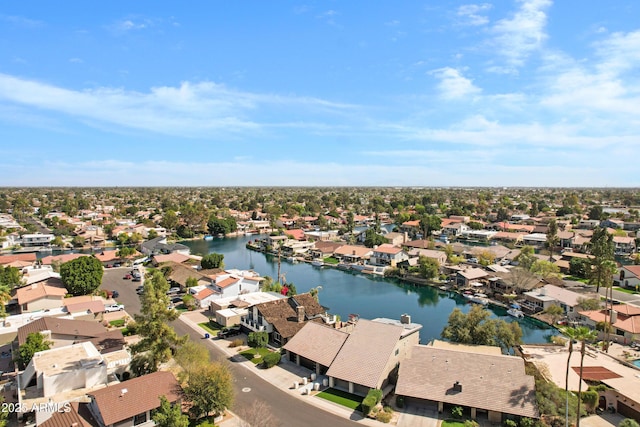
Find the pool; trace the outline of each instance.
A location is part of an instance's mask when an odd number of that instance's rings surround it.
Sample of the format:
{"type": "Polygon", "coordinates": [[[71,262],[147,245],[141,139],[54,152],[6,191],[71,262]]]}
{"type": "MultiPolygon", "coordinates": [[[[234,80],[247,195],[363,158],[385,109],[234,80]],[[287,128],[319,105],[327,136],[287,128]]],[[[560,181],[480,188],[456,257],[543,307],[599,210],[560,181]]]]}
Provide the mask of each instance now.
{"type": "Polygon", "coordinates": [[[636,360],[631,361],[632,364],[637,367],[640,368],[640,359],[636,359],[636,360]]]}

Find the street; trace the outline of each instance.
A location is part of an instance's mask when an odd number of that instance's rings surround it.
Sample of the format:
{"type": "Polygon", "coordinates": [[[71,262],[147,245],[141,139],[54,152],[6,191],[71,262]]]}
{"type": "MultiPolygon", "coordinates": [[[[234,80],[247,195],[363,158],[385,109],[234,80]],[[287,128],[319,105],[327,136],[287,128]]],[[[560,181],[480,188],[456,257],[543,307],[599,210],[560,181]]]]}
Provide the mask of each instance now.
{"type": "MultiPolygon", "coordinates": [[[[264,380],[242,364],[234,362],[228,358],[235,381],[234,387],[235,395],[235,401],[232,410],[237,413],[243,408],[249,407],[258,399],[265,401],[269,406],[272,414],[278,419],[281,426],[305,426],[314,427],[337,426],[352,426],[358,424],[354,422],[325,411],[288,394],[264,380]],[[243,388],[251,390],[243,393],[243,388]]],[[[189,335],[193,341],[205,343],[213,360],[227,359],[226,355],[209,340],[205,340],[202,334],[195,331],[188,325],[179,319],[171,323],[178,335],[189,335]]]]}
{"type": "Polygon", "coordinates": [[[118,303],[125,305],[125,311],[130,315],[139,314],[140,310],[140,301],[139,297],[136,293],[136,288],[144,282],[134,282],[130,279],[123,279],[124,276],[131,271],[131,267],[117,267],[113,268],[105,269],[102,280],[101,289],[111,291],[116,291],[120,294],[116,299],[118,303]]]}

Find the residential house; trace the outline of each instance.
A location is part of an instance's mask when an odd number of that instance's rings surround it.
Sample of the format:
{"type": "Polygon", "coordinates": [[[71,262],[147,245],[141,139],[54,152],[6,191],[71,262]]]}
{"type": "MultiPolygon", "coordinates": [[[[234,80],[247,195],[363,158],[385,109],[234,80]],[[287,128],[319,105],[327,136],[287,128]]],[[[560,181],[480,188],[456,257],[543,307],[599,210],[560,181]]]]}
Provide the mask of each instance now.
{"type": "Polygon", "coordinates": [[[581,229],[593,229],[601,225],[599,220],[580,220],[576,227],[574,228],[581,229]]]}
{"type": "Polygon", "coordinates": [[[577,307],[582,299],[599,298],[597,294],[585,294],[579,293],[554,285],[549,284],[534,290],[523,293],[525,299],[522,304],[522,308],[535,313],[544,310],[553,305],[557,305],[564,309],[565,315],[570,319],[575,320],[579,315],[577,307]]]}
{"type": "Polygon", "coordinates": [[[216,322],[223,326],[229,326],[241,323],[241,318],[248,315],[248,310],[251,306],[262,303],[287,298],[285,295],[273,292],[253,292],[232,297],[222,298],[211,300],[209,304],[209,311],[215,314],[216,322]]]}
{"type": "Polygon", "coordinates": [[[52,342],[52,348],[57,348],[71,345],[79,341],[83,341],[105,336],[107,329],[98,322],[51,317],[42,317],[18,328],[17,335],[18,346],[24,345],[29,334],[34,333],[42,333],[48,341],[52,342]]]}
{"type": "Polygon", "coordinates": [[[328,230],[326,231],[305,231],[305,235],[308,240],[319,241],[327,241],[336,240],[338,237],[338,230],[328,230]]]}
{"type": "Polygon", "coordinates": [[[167,238],[163,236],[159,236],[155,238],[144,242],[140,246],[140,252],[145,255],[166,254],[177,252],[182,254],[189,255],[190,251],[189,247],[179,243],[167,243],[167,238]]]}
{"type": "Polygon", "coordinates": [[[437,403],[438,412],[443,413],[444,404],[469,408],[471,418],[476,419],[480,413],[486,415],[490,423],[501,423],[509,417],[515,416],[533,418],[540,418],[535,396],[535,378],[526,374],[523,358],[514,356],[477,352],[472,348],[466,350],[462,347],[445,349],[432,346],[416,345],[408,358],[401,363],[395,393],[405,398],[405,405],[423,407],[437,403]]]}
{"type": "Polygon", "coordinates": [[[445,252],[439,250],[425,249],[413,249],[407,252],[410,258],[415,258],[424,257],[436,260],[439,266],[444,266],[447,260],[447,256],[445,252]]]}
{"type": "Polygon", "coordinates": [[[151,261],[154,267],[157,267],[162,264],[170,262],[178,264],[181,264],[186,262],[192,260],[191,256],[176,252],[175,253],[165,254],[156,254],[151,257],[151,261]]]}
{"type": "Polygon", "coordinates": [[[36,415],[36,424],[40,427],[65,427],[69,426],[78,427],[95,427],[96,423],[89,411],[86,403],[74,402],[69,403],[68,411],[60,411],[52,412],[39,411],[36,415]]]}
{"type": "Polygon", "coordinates": [[[456,238],[462,236],[464,232],[471,230],[469,226],[461,222],[452,223],[447,225],[442,226],[441,231],[441,235],[445,235],[450,238],[456,238]]]}
{"type": "Polygon", "coordinates": [[[634,252],[636,248],[635,241],[634,237],[622,236],[613,236],[614,250],[616,255],[628,255],[634,252]]]}
{"type": "Polygon", "coordinates": [[[398,263],[409,259],[409,256],[399,247],[394,246],[390,244],[386,243],[374,248],[370,260],[370,264],[395,267],[398,263]]]}
{"type": "Polygon", "coordinates": [[[472,282],[487,278],[490,274],[488,272],[480,268],[468,268],[457,271],[456,276],[456,285],[460,287],[465,287],[470,286],[472,282]]]}
{"type": "Polygon", "coordinates": [[[177,380],[171,372],[158,371],[94,391],[88,395],[91,399],[89,406],[90,411],[100,427],[117,426],[131,426],[144,425],[151,420],[152,411],[160,406],[160,397],[164,396],[169,402],[175,404],[180,402],[182,397],[182,390],[177,380]]]}
{"type": "Polygon", "coordinates": [[[16,289],[15,296],[21,313],[37,312],[43,310],[48,310],[62,307],[62,302],[67,292],[59,278],[50,278],[40,282],[36,282],[20,288],[16,289]]]}
{"type": "Polygon", "coordinates": [[[386,238],[388,243],[394,246],[401,246],[408,241],[408,238],[407,233],[390,232],[383,235],[386,238]]]}
{"type": "Polygon", "coordinates": [[[285,235],[291,239],[299,241],[303,241],[307,239],[304,230],[300,229],[290,229],[286,230],[285,235]]]}
{"type": "Polygon", "coordinates": [[[583,311],[579,313],[582,322],[594,329],[596,329],[597,324],[601,322],[609,322],[613,327],[613,334],[610,336],[613,341],[624,344],[628,344],[632,342],[640,342],[640,307],[629,304],[620,304],[614,305],[612,311],[607,308],[601,310],[583,311]]]}
{"type": "Polygon", "coordinates": [[[48,234],[37,233],[33,234],[23,234],[21,237],[21,245],[24,247],[41,247],[48,246],[52,243],[50,242],[56,237],[52,234],[48,234]]]}
{"type": "Polygon", "coordinates": [[[400,229],[401,231],[406,232],[407,232],[409,237],[415,237],[416,235],[421,233],[420,220],[411,220],[405,222],[401,224],[400,229]]]}
{"type": "Polygon", "coordinates": [[[234,297],[239,295],[260,291],[260,282],[264,279],[252,271],[228,270],[221,273],[209,276],[210,280],[208,284],[191,287],[189,291],[199,303],[200,307],[204,308],[208,307],[211,301],[216,299],[234,297]]]}
{"type": "Polygon", "coordinates": [[[91,342],[83,342],[58,348],[37,352],[23,372],[20,373],[19,383],[21,391],[31,389],[24,395],[25,399],[46,398],[55,398],[55,395],[73,390],[84,389],[90,389],[107,383],[107,367],[102,356],[91,342]],[[30,385],[35,378],[35,389],[30,385]]]}
{"type": "Polygon", "coordinates": [[[423,325],[411,323],[410,315],[403,315],[402,320],[398,321],[390,319],[358,320],[326,372],[330,387],[341,389],[357,395],[366,395],[370,389],[380,389],[388,393],[389,377],[410,354],[413,347],[419,343],[419,332],[423,325]]]}
{"type": "Polygon", "coordinates": [[[601,221],[599,226],[602,228],[623,229],[624,227],[624,221],[622,220],[616,219],[614,218],[611,218],[601,221]]]}
{"type": "Polygon", "coordinates": [[[305,254],[307,252],[315,246],[314,242],[305,241],[303,240],[288,239],[281,245],[282,249],[282,256],[293,256],[305,254]]]}
{"type": "Polygon", "coordinates": [[[618,274],[614,277],[613,281],[615,286],[625,287],[624,288],[637,290],[640,286],[640,265],[622,265],[618,270],[618,274]]]}
{"type": "Polygon", "coordinates": [[[16,267],[18,266],[13,264],[17,263],[24,263],[23,267],[28,265],[32,265],[36,260],[36,255],[35,251],[30,253],[11,254],[5,255],[0,255],[0,265],[5,266],[12,266],[16,267]]]}
{"type": "Polygon", "coordinates": [[[333,256],[334,251],[343,245],[343,243],[326,241],[316,241],[313,248],[309,249],[309,254],[315,259],[322,259],[326,257],[333,256]]]}
{"type": "Polygon", "coordinates": [[[316,323],[310,322],[295,335],[284,347],[288,359],[321,375],[329,376],[329,385],[352,393],[365,396],[370,388],[386,388],[389,376],[407,356],[412,347],[419,342],[419,332],[421,325],[411,323],[409,315],[403,315],[400,321],[383,318],[371,320],[359,319],[354,324],[348,322],[348,328],[336,329],[316,323]]]}
{"type": "Polygon", "coordinates": [[[307,322],[311,321],[328,324],[335,324],[335,316],[328,316],[325,308],[321,306],[315,298],[308,293],[304,293],[278,300],[254,305],[250,307],[247,315],[241,319],[241,325],[252,332],[267,332],[269,336],[269,342],[276,346],[285,345],[307,322]]]}
{"type": "Polygon", "coordinates": [[[544,246],[547,240],[547,238],[546,234],[540,233],[533,233],[523,236],[523,244],[536,247],[540,247],[544,246]]]}
{"type": "Polygon", "coordinates": [[[369,259],[373,253],[373,249],[362,246],[348,245],[343,245],[334,251],[333,256],[341,262],[346,263],[357,263],[361,264],[365,262],[364,261],[369,259]]]}

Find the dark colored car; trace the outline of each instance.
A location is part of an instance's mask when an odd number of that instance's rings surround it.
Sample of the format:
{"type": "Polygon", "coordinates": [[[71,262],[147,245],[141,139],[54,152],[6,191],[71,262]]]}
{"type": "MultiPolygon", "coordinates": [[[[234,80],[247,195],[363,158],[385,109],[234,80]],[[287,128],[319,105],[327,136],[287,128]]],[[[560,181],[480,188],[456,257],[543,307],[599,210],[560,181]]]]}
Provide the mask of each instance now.
{"type": "Polygon", "coordinates": [[[238,335],[241,333],[241,329],[240,325],[235,325],[233,326],[224,328],[218,332],[217,336],[219,337],[217,338],[227,338],[233,336],[238,335]]]}
{"type": "Polygon", "coordinates": [[[138,286],[136,289],[136,293],[140,295],[141,294],[144,292],[144,286],[138,286]]]}

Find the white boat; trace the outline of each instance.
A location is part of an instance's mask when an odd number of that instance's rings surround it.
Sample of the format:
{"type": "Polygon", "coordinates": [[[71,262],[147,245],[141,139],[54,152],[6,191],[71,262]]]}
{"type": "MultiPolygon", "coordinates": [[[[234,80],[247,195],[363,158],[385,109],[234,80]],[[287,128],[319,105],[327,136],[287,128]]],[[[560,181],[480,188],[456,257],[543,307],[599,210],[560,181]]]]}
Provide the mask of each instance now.
{"type": "Polygon", "coordinates": [[[293,257],[294,256],[290,256],[286,258],[286,261],[292,263],[296,263],[298,262],[297,258],[293,257]]]}
{"type": "Polygon", "coordinates": [[[507,314],[516,318],[523,318],[525,317],[524,313],[520,310],[516,308],[512,308],[508,310],[507,309],[507,314]]]}
{"type": "Polygon", "coordinates": [[[204,238],[205,241],[209,241],[213,240],[213,236],[211,235],[205,235],[204,238]]]}
{"type": "Polygon", "coordinates": [[[466,299],[467,298],[473,303],[484,305],[488,305],[489,301],[487,295],[480,293],[475,293],[477,294],[469,295],[465,295],[466,299]]]}
{"type": "Polygon", "coordinates": [[[311,262],[312,266],[317,267],[322,267],[324,264],[324,262],[320,260],[314,260],[311,262]]]}

